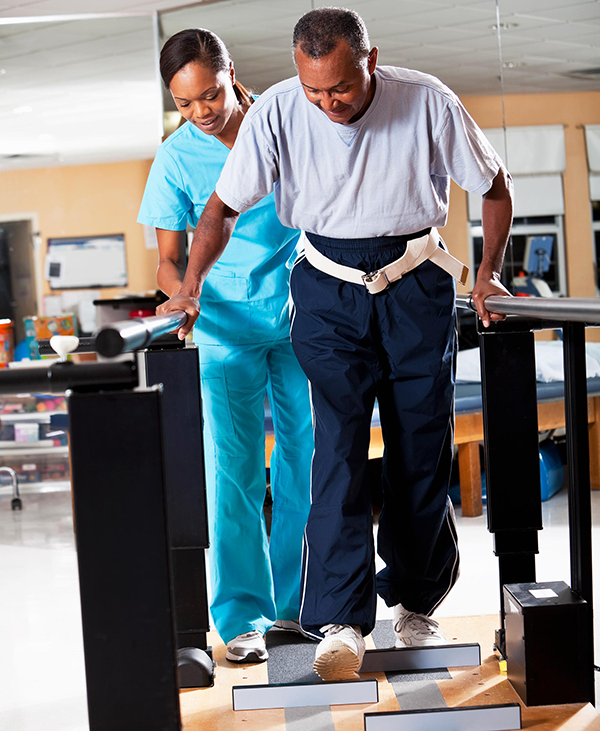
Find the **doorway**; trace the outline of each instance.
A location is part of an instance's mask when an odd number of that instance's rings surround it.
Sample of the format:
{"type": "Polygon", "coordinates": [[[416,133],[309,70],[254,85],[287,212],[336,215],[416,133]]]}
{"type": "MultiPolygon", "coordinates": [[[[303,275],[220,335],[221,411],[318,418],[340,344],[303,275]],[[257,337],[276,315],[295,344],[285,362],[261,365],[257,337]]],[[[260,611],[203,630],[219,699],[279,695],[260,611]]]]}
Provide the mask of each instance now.
{"type": "Polygon", "coordinates": [[[37,315],[38,309],[37,282],[35,261],[33,223],[31,219],[0,221],[0,319],[8,318],[14,322],[15,344],[21,342],[25,336],[23,317],[37,315]]]}

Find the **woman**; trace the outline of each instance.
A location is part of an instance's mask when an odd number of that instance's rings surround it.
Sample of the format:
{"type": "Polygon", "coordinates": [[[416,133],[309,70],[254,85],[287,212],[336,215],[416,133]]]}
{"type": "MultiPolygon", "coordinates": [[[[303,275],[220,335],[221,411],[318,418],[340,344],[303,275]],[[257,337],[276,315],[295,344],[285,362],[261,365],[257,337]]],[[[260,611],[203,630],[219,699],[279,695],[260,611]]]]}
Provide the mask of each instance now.
{"type": "MultiPolygon", "coordinates": [[[[227,646],[227,659],[236,662],[261,662],[268,658],[263,634],[272,626],[298,629],[302,535],[309,508],[309,480],[313,441],[307,381],[294,356],[289,339],[288,290],[290,268],[296,256],[298,233],[279,224],[272,194],[240,217],[230,245],[209,275],[202,289],[200,314],[193,331],[200,353],[205,435],[205,456],[210,538],[211,614],[218,632],[227,646]],[[264,412],[265,391],[271,404],[276,442],[271,458],[272,524],[268,543],[263,510],[265,493],[264,412]]],[[[216,183],[244,116],[254,99],[236,79],[233,64],[223,42],[209,30],[189,29],[174,35],[163,47],[160,62],[161,77],[186,121],[159,148],[146,186],[138,221],[156,227],[160,261],[157,277],[160,288],[170,297],[178,291],[185,271],[185,231],[187,222],[194,227],[216,183]]]]}

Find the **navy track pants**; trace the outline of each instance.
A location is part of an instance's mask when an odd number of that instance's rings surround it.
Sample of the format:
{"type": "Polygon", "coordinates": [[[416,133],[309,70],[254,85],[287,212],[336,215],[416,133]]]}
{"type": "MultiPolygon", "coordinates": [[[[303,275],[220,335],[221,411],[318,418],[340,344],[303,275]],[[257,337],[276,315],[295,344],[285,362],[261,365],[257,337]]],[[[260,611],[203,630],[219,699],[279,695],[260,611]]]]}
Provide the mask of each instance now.
{"type": "MultiPolygon", "coordinates": [[[[315,449],[312,468],[311,507],[305,533],[300,620],[304,629],[318,636],[320,627],[328,623],[359,625],[365,637],[375,626],[376,590],[389,607],[399,603],[409,610],[430,615],[453,586],[458,575],[459,563],[454,514],[447,494],[453,451],[454,368],[456,343],[454,279],[433,263],[426,261],[376,296],[360,285],[344,282],[317,270],[303,256],[296,262],[291,276],[292,316],[291,340],[299,362],[310,381],[315,434],[315,449]],[[383,460],[383,505],[379,520],[377,550],[387,566],[375,577],[371,498],[367,477],[371,417],[377,397],[385,448],[383,460]]],[[[406,245],[396,238],[340,240],[309,235],[314,246],[335,262],[370,272],[402,256],[406,245]]]]}

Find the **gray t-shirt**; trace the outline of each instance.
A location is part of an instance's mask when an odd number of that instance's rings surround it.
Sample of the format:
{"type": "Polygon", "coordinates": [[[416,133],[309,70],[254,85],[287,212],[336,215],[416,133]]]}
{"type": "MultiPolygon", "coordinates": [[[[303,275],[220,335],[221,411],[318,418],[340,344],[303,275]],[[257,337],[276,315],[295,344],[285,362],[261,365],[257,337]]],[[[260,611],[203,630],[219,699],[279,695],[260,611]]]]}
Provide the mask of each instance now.
{"type": "Polygon", "coordinates": [[[285,226],[335,238],[357,238],[409,234],[431,226],[443,227],[447,219],[450,178],[469,192],[483,194],[488,191],[501,165],[499,157],[454,93],[434,77],[417,71],[393,67],[378,67],[375,72],[376,86],[374,97],[365,114],[355,123],[344,125],[331,122],[320,109],[307,100],[298,77],[278,83],[263,94],[248,111],[216,187],[217,195],[227,205],[241,214],[274,189],[278,216],[285,226]]]}

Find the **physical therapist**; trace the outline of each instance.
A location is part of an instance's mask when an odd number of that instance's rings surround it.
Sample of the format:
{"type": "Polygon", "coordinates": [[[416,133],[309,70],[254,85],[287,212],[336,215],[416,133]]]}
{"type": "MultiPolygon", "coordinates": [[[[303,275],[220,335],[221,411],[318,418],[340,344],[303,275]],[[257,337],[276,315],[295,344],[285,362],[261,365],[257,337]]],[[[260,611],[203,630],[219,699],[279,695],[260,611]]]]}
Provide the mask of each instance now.
{"type": "MultiPolygon", "coordinates": [[[[268,656],[263,635],[273,626],[298,630],[302,537],[309,509],[309,485],[313,438],[307,381],[291,348],[288,302],[290,270],[297,254],[298,232],[279,223],[272,193],[241,216],[229,246],[207,277],[200,300],[191,305],[197,320],[192,334],[200,352],[210,544],[211,614],[231,662],[263,662],[268,656]],[[273,506],[269,542],[262,510],[266,492],[264,409],[265,392],[270,401],[276,440],[270,465],[273,506]]],[[[179,291],[185,272],[186,223],[195,227],[220,175],[253,97],[236,79],[233,64],[224,43],[214,33],[203,29],[188,29],[171,36],[161,51],[160,66],[161,76],[185,121],[159,148],[147,182],[138,221],[156,227],[159,249],[158,285],[169,297],[179,291]]]]}

